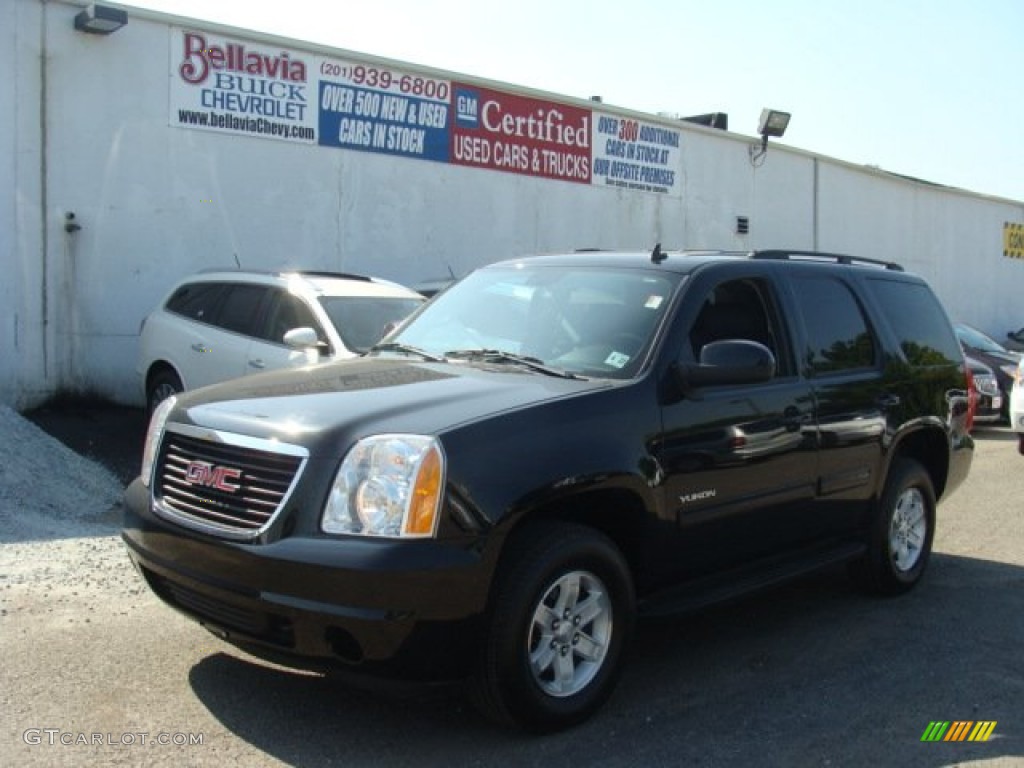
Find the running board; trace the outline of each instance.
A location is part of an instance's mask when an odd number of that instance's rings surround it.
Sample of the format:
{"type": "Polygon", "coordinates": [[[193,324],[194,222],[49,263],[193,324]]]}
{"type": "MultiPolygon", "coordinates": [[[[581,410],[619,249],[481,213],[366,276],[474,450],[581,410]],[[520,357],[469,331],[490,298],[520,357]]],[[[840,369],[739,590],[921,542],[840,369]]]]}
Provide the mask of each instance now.
{"type": "Polygon", "coordinates": [[[639,616],[647,618],[665,617],[693,611],[746,596],[752,593],[770,588],[825,568],[852,560],[864,554],[866,546],[859,542],[844,542],[827,548],[800,551],[783,559],[773,559],[712,576],[702,578],[652,594],[640,600],[638,606],[639,616]]]}

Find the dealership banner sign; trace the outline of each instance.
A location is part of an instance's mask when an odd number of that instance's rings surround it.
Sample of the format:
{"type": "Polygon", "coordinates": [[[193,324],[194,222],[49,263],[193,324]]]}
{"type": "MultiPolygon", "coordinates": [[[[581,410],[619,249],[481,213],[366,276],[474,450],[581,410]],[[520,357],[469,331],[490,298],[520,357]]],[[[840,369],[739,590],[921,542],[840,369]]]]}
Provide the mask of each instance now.
{"type": "Polygon", "coordinates": [[[311,58],[291,52],[182,29],[171,28],[171,51],[170,120],[172,125],[195,129],[247,135],[310,144],[315,142],[317,121],[316,96],[309,83],[311,58]]]}
{"type": "Polygon", "coordinates": [[[677,196],[682,194],[680,179],[682,132],[669,127],[542,99],[387,67],[291,51],[179,28],[171,28],[170,124],[178,127],[253,136],[340,149],[377,153],[574,183],[677,196]]]}
{"type": "Polygon", "coordinates": [[[457,164],[580,183],[591,183],[591,111],[583,109],[456,83],[454,96],[456,112],[452,135],[452,161],[457,164]]]}
{"type": "Polygon", "coordinates": [[[681,167],[680,147],[682,132],[659,125],[607,114],[594,113],[594,138],[593,183],[602,185],[643,191],[680,195],[677,169],[681,167]]]}
{"type": "Polygon", "coordinates": [[[317,69],[320,76],[318,96],[319,145],[397,155],[444,162],[448,160],[449,113],[452,84],[446,80],[425,77],[388,68],[369,66],[353,62],[326,59],[319,61],[317,69]]]}

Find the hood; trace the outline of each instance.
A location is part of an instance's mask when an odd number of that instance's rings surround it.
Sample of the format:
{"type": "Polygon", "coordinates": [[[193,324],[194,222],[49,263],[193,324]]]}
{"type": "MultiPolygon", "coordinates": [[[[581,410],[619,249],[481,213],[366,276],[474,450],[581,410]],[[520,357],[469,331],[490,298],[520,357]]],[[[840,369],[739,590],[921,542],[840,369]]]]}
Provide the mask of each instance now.
{"type": "Polygon", "coordinates": [[[173,419],[202,427],[258,437],[278,439],[310,446],[331,435],[344,433],[353,437],[392,432],[439,434],[458,426],[529,405],[611,387],[609,380],[563,379],[510,366],[486,366],[412,361],[404,359],[361,358],[245,377],[181,394],[173,419]]]}

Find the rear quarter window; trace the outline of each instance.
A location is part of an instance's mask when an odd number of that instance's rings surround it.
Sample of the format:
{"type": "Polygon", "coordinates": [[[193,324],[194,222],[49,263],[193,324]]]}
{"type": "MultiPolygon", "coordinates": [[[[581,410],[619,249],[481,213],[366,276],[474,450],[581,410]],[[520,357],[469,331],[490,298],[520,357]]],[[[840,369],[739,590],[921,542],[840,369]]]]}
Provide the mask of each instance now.
{"type": "Polygon", "coordinates": [[[933,293],[926,285],[901,281],[878,279],[869,279],[867,283],[870,291],[896,336],[901,349],[911,365],[919,367],[957,363],[962,359],[962,351],[943,308],[933,293]]]}
{"type": "Polygon", "coordinates": [[[213,322],[228,286],[224,283],[212,282],[197,282],[183,285],[176,290],[166,303],[166,311],[176,314],[201,322],[213,322]]]}

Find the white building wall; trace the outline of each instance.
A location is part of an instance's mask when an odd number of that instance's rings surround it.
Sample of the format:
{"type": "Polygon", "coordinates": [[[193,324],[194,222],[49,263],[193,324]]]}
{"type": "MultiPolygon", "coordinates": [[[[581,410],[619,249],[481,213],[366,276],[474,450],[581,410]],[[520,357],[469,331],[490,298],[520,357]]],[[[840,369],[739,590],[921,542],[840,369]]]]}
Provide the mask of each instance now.
{"type": "MultiPolygon", "coordinates": [[[[17,319],[22,313],[17,305],[21,282],[20,274],[10,271],[0,282],[0,306],[11,308],[0,313],[0,403],[11,401],[17,392],[20,364],[17,351],[17,319]]],[[[15,179],[17,163],[17,135],[16,130],[17,76],[0,78],[0,113],[12,116],[0,122],[0,179],[15,179]]],[[[14,267],[16,253],[16,183],[0,183],[0,265],[14,267]]],[[[16,74],[16,13],[19,7],[13,4],[0,5],[0,70],[16,74]]]]}
{"type": "Polygon", "coordinates": [[[41,289],[44,271],[41,172],[43,159],[41,131],[41,12],[37,3],[0,3],[0,66],[6,74],[0,81],[0,245],[0,403],[23,404],[43,396],[50,391],[54,373],[47,364],[47,340],[43,315],[44,295],[41,289]]]}
{"type": "Polygon", "coordinates": [[[953,319],[966,321],[986,331],[999,341],[1008,332],[1024,325],[1020,296],[1024,295],[1024,260],[1003,255],[1003,223],[1024,221],[1024,203],[993,199],[835,163],[820,163],[818,210],[821,250],[862,254],[902,264],[907,270],[918,273],[931,283],[953,319]]]}
{"type": "MultiPolygon", "coordinates": [[[[681,132],[676,185],[669,195],[598,186],[382,154],[171,126],[171,91],[181,55],[171,29],[184,28],[292,53],[294,58],[360,58],[353,54],[132,10],[127,27],[107,36],[87,35],[72,29],[78,6],[58,0],[0,2],[0,64],[17,76],[0,80],[0,180],[0,200],[0,401],[25,407],[59,391],[93,392],[123,402],[140,402],[141,390],[134,371],[139,323],[177,278],[206,267],[238,264],[252,268],[304,267],[369,273],[408,283],[467,271],[490,261],[533,252],[592,247],[785,248],[835,250],[899,261],[930,279],[953,314],[998,334],[1024,323],[1013,297],[1024,292],[1024,260],[1002,257],[1002,223],[1024,221],[1024,205],[911,182],[771,143],[762,164],[753,166],[747,148],[754,139],[584,102],[522,91],[527,96],[660,124],[681,132]],[[736,232],[737,216],[749,217],[749,235],[736,232]],[[69,212],[81,230],[65,232],[69,212]]],[[[385,61],[385,66],[473,83],[472,79],[385,61]]],[[[520,93],[515,87],[476,82],[482,87],[520,93]]]]}

